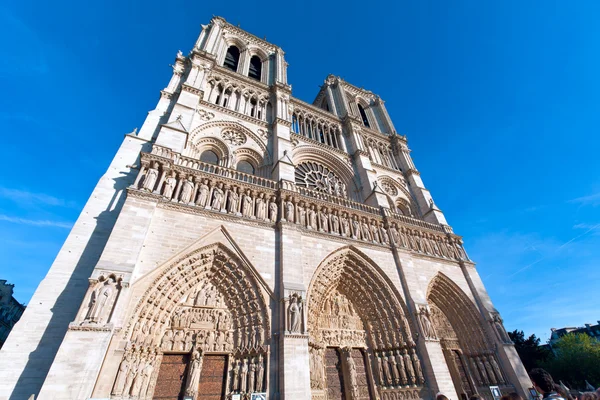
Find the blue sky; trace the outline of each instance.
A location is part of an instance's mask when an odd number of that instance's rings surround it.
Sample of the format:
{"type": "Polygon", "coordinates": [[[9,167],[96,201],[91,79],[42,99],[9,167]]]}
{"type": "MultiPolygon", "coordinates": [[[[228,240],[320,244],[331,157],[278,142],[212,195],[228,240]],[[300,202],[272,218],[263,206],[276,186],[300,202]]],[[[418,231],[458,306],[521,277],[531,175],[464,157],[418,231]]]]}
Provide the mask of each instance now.
{"type": "Polygon", "coordinates": [[[399,132],[407,135],[418,170],[455,232],[464,236],[467,249],[508,327],[547,338],[551,327],[579,325],[600,320],[600,165],[597,154],[599,149],[600,35],[599,2],[513,1],[416,1],[242,2],[170,1],[36,2],[7,0],[0,5],[0,79],[4,90],[0,100],[3,165],[0,187],[0,277],[16,284],[15,295],[19,301],[28,302],[39,281],[43,278],[99,177],[105,170],[125,134],[140,126],[170,78],[170,66],[178,49],[188,53],[203,25],[215,14],[284,48],[289,65],[289,78],[295,96],[311,103],[326,75],[332,73],[381,95],[399,132]]]}

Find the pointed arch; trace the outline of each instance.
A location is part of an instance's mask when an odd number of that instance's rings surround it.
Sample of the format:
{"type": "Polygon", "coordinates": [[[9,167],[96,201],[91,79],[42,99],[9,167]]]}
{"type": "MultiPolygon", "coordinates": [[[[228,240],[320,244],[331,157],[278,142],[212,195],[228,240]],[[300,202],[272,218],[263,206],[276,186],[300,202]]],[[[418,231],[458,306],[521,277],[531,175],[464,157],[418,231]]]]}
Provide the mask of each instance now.
{"type": "Polygon", "coordinates": [[[309,311],[308,316],[309,335],[318,324],[316,320],[322,311],[324,300],[333,290],[340,289],[355,303],[362,318],[373,325],[373,329],[391,336],[382,338],[388,344],[406,342],[413,342],[412,335],[413,330],[406,316],[408,312],[405,304],[394,285],[376,263],[355,247],[351,245],[337,250],[324,259],[314,273],[308,290],[307,305],[309,311]]]}
{"type": "Polygon", "coordinates": [[[491,385],[507,385],[508,381],[504,377],[493,343],[488,337],[480,314],[475,304],[452,280],[439,271],[429,284],[427,295],[427,300],[431,308],[432,322],[442,345],[443,352],[455,387],[459,396],[469,396],[478,392],[486,398],[492,400],[487,389],[491,385]]]}
{"type": "Polygon", "coordinates": [[[440,271],[431,281],[428,287],[427,296],[428,302],[433,303],[445,316],[449,321],[461,342],[463,349],[473,352],[478,352],[487,350],[492,348],[491,342],[488,337],[483,326],[480,314],[475,305],[461,289],[452,280],[442,273],[440,271]]]}
{"type": "Polygon", "coordinates": [[[270,154],[264,142],[259,136],[243,125],[237,122],[231,121],[211,121],[194,128],[190,133],[186,147],[189,147],[199,141],[207,132],[213,129],[223,130],[229,128],[242,133],[252,139],[260,149],[265,156],[264,159],[270,159],[270,154]]]}
{"type": "Polygon", "coordinates": [[[173,326],[173,318],[177,310],[194,300],[189,297],[197,291],[199,285],[208,284],[215,288],[231,315],[231,327],[236,328],[233,348],[237,351],[244,351],[248,344],[251,335],[253,339],[253,347],[257,342],[261,346],[267,346],[270,331],[269,312],[269,292],[266,284],[254,268],[221,243],[216,243],[189,252],[168,262],[160,270],[139,300],[123,336],[137,347],[160,346],[165,331],[173,326]],[[259,329],[262,336],[257,338],[259,329]]]}

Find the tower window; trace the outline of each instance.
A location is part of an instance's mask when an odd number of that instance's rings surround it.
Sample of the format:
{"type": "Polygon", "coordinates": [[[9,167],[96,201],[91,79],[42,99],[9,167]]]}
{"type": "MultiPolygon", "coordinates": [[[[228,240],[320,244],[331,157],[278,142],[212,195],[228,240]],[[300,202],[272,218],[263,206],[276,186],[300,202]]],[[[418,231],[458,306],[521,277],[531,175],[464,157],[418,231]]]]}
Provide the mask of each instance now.
{"type": "Polygon", "coordinates": [[[364,109],[361,104],[357,104],[364,126],[369,128],[370,126],[366,113],[364,109]]]}
{"type": "Polygon", "coordinates": [[[241,172],[254,175],[255,173],[255,169],[253,165],[247,161],[242,160],[237,163],[236,169],[241,172]]]}
{"type": "Polygon", "coordinates": [[[235,72],[237,71],[240,54],[240,53],[239,49],[235,46],[230,46],[227,51],[225,58],[225,60],[223,66],[235,72]]]}
{"type": "Polygon", "coordinates": [[[211,164],[218,165],[219,163],[219,158],[216,153],[210,150],[207,150],[202,153],[200,157],[200,161],[211,164]]]}
{"type": "Polygon", "coordinates": [[[255,55],[250,60],[249,72],[248,76],[259,81],[261,80],[262,66],[262,62],[259,57],[255,55]]]}

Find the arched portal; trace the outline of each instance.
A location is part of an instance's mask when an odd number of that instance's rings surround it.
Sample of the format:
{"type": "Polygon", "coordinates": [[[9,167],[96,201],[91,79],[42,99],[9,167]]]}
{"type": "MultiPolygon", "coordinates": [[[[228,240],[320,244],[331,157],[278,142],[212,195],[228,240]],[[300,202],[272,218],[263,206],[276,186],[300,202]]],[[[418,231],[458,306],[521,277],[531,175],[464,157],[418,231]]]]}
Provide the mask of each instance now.
{"type": "Polygon", "coordinates": [[[223,245],[215,244],[194,251],[166,265],[139,300],[124,336],[128,344],[113,387],[112,398],[131,398],[142,399],[175,398],[185,395],[196,399],[198,393],[209,393],[222,399],[233,393],[249,393],[266,391],[269,353],[269,315],[267,310],[268,292],[256,272],[236,255],[223,245]]]}
{"type": "Polygon", "coordinates": [[[431,309],[432,322],[442,346],[443,352],[457,392],[461,398],[467,398],[471,395],[477,393],[486,398],[493,400],[489,390],[489,386],[498,386],[513,390],[504,377],[492,342],[487,335],[481,322],[479,314],[474,304],[462,291],[457,285],[440,272],[431,282],[428,289],[427,299],[431,309]]]}
{"type": "Polygon", "coordinates": [[[421,398],[424,378],[404,303],[392,284],[378,267],[364,254],[351,246],[337,251],[325,259],[314,274],[308,292],[308,323],[312,397],[327,399],[368,399],[373,398],[392,399],[421,398]]]}

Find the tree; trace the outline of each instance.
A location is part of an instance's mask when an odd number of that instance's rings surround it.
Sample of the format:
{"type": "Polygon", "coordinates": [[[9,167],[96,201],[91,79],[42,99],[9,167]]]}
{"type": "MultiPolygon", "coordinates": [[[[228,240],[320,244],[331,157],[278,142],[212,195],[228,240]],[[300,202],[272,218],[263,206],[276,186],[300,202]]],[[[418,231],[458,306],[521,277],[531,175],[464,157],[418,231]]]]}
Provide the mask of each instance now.
{"type": "Polygon", "coordinates": [[[523,331],[514,330],[513,332],[509,332],[508,334],[515,346],[515,348],[521,359],[525,367],[528,371],[539,366],[552,355],[547,348],[540,346],[540,339],[533,334],[526,339],[523,331]]]}
{"type": "Polygon", "coordinates": [[[571,385],[576,388],[585,389],[585,379],[596,387],[600,386],[600,341],[584,333],[572,333],[561,337],[552,347],[554,355],[542,363],[542,368],[546,369],[553,377],[555,381],[561,380],[566,383],[571,385]]]}

